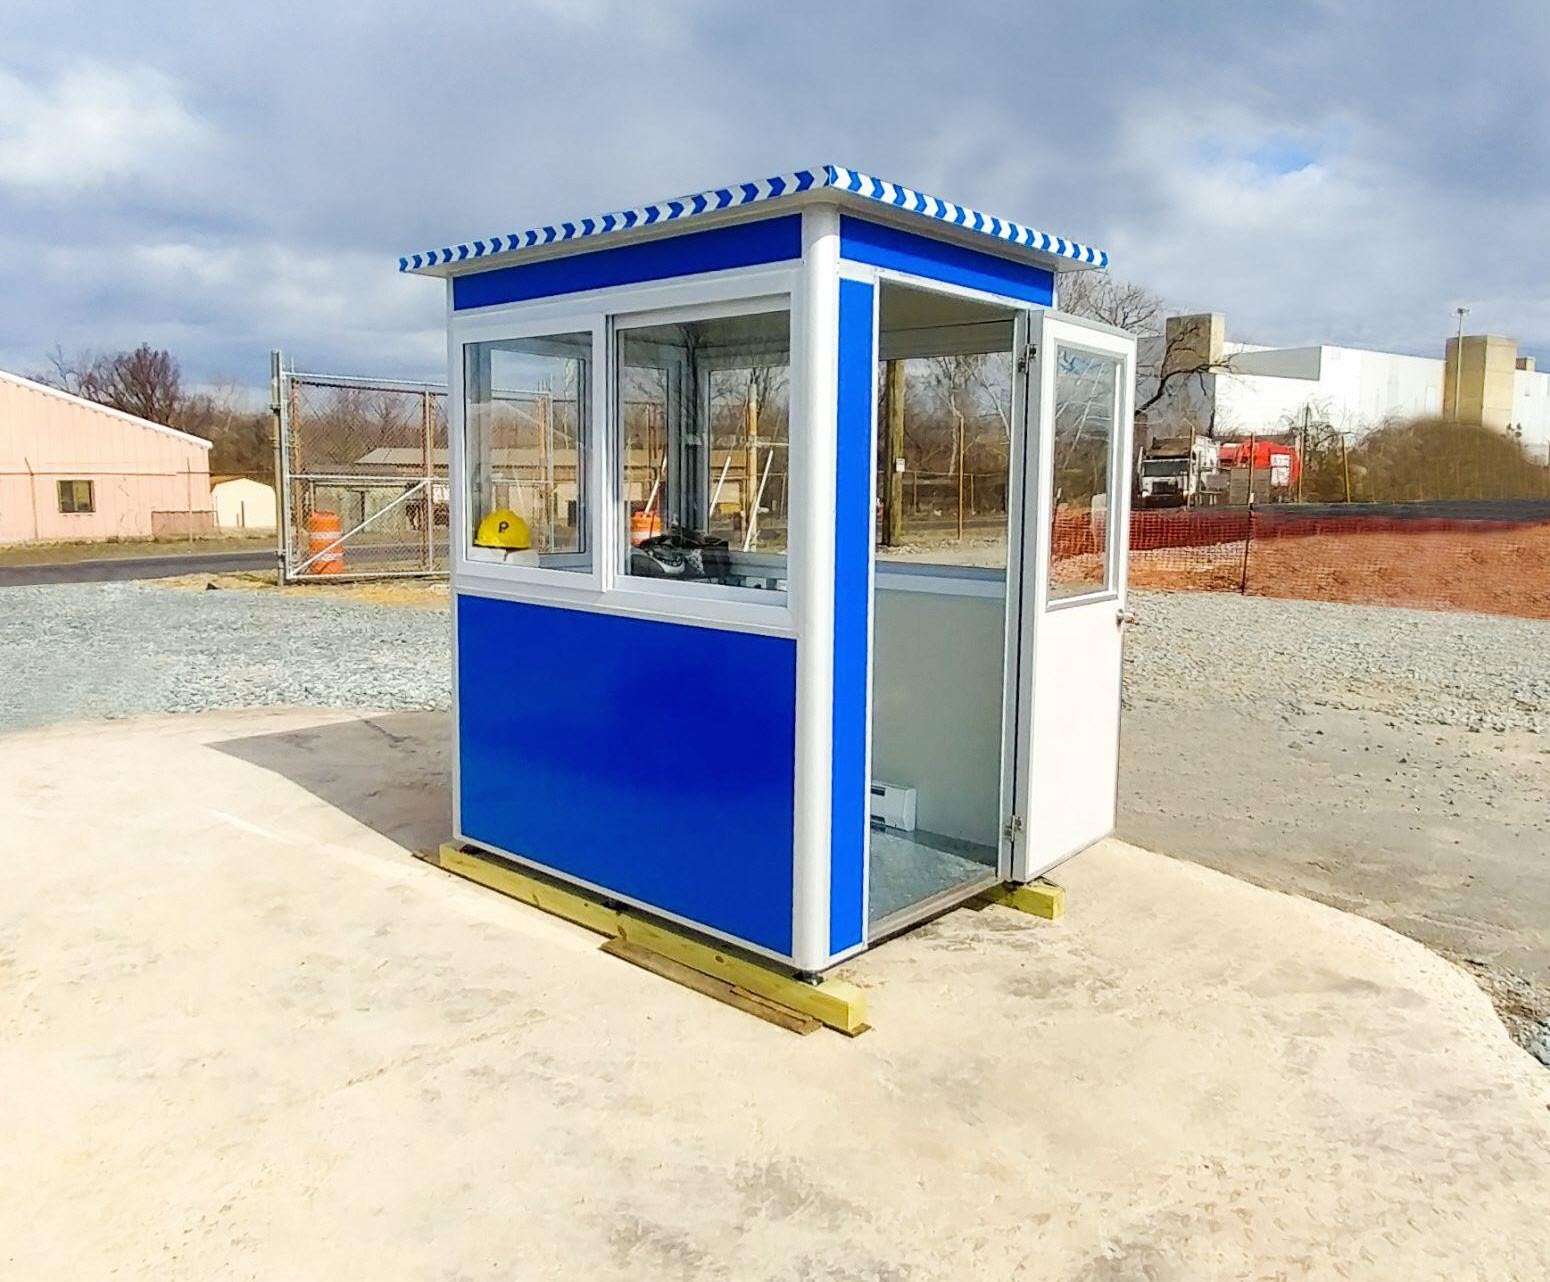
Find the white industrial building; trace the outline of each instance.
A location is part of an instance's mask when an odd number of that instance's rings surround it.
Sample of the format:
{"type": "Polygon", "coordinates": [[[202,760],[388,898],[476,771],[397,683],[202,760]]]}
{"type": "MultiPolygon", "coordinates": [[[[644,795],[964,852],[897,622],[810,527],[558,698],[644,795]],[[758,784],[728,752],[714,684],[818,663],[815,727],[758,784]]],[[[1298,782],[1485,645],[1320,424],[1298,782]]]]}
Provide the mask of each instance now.
{"type": "Polygon", "coordinates": [[[1550,372],[1536,371],[1532,357],[1518,357],[1514,340],[1491,336],[1464,336],[1462,370],[1454,370],[1458,340],[1449,340],[1445,358],[1421,357],[1331,345],[1277,348],[1227,341],[1222,314],[1169,317],[1164,335],[1141,340],[1142,379],[1137,404],[1146,405],[1166,370],[1200,371],[1173,375],[1164,396],[1146,414],[1154,435],[1173,435],[1188,427],[1224,439],[1293,431],[1307,418],[1356,436],[1387,422],[1423,417],[1455,417],[1454,401],[1457,394],[1460,421],[1481,424],[1517,435],[1532,456],[1550,463],[1550,372]]]}

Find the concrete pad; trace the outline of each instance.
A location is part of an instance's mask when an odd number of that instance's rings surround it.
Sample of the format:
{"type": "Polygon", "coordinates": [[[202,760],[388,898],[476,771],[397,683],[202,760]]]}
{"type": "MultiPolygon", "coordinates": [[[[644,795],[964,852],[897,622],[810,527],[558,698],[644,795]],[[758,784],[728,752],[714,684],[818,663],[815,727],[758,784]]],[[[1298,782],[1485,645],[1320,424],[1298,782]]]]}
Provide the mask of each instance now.
{"type": "Polygon", "coordinates": [[[1053,1278],[1506,1278],[1550,1275],[1550,1077],[1510,1043],[1481,992],[1449,963],[1375,924],[1112,841],[1067,865],[1068,915],[1054,924],[1001,908],[957,912],[843,969],[869,990],[875,1030],[854,1042],[825,1032],[801,1039],[599,953],[598,938],[413,860],[406,849],[446,835],[445,716],[259,712],[53,728],[0,739],[0,1262],[16,1278],[1053,1278]]]}

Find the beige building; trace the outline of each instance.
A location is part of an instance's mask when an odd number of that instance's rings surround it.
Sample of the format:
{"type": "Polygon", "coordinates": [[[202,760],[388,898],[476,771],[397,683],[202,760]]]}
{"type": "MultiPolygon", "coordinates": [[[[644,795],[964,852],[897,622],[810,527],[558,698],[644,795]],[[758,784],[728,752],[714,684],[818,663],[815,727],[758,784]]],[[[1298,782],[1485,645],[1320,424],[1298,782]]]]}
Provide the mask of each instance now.
{"type": "Polygon", "coordinates": [[[206,532],[213,528],[207,440],[79,398],[26,378],[0,371],[0,543],[124,539],[206,532]]]}
{"type": "Polygon", "coordinates": [[[1518,383],[1534,381],[1520,378],[1520,374],[1535,374],[1533,358],[1519,358],[1515,340],[1498,335],[1466,335],[1448,341],[1446,349],[1443,394],[1444,417],[1503,431],[1518,426],[1518,383]]]}

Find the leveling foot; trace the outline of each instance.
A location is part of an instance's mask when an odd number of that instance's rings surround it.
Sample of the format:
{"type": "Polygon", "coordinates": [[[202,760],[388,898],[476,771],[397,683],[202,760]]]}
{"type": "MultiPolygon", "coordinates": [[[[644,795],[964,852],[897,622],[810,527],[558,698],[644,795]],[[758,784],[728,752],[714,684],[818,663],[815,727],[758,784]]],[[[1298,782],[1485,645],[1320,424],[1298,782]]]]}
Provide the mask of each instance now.
{"type": "Polygon", "coordinates": [[[852,1037],[867,1030],[865,994],[853,984],[834,978],[807,982],[723,945],[708,942],[630,909],[624,909],[484,851],[447,843],[434,853],[420,855],[426,861],[534,907],[609,937],[605,951],[781,1026],[804,1034],[824,1025],[852,1037]]]}

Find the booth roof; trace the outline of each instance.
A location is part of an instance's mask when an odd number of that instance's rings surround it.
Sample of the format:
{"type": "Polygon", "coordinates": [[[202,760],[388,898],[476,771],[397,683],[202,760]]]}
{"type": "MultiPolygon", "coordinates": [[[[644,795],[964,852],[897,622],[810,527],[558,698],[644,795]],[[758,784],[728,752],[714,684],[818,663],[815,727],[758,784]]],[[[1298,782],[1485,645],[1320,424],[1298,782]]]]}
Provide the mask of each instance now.
{"type": "Polygon", "coordinates": [[[523,253],[576,240],[635,232],[670,222],[699,218],[748,206],[821,196],[856,207],[882,208],[926,225],[946,225],[998,243],[999,253],[1015,248],[1038,257],[1054,269],[1104,268],[1109,264],[1106,252],[893,183],[886,182],[851,169],[827,165],[666,200],[654,204],[407,255],[399,259],[399,271],[450,276],[472,261],[499,257],[503,261],[523,253]]]}

